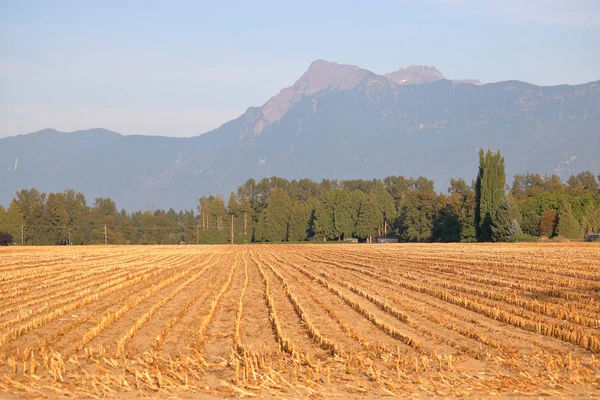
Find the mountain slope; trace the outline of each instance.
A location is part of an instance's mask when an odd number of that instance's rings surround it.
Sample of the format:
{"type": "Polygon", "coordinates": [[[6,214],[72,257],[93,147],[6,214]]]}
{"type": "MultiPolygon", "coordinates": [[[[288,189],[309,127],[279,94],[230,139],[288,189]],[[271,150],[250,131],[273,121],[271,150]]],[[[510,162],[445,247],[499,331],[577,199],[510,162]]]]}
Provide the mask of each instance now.
{"type": "Polygon", "coordinates": [[[477,150],[481,147],[501,150],[506,159],[507,175],[526,172],[553,173],[558,169],[564,177],[582,170],[600,171],[600,82],[571,86],[541,87],[517,81],[501,82],[483,85],[457,83],[444,79],[432,79],[437,76],[431,69],[411,69],[411,83],[403,82],[353,66],[341,65],[319,60],[293,85],[283,90],[261,107],[251,107],[241,116],[208,133],[188,139],[121,135],[103,130],[84,131],[67,134],[50,130],[0,140],[0,203],[7,205],[17,189],[33,187],[43,191],[60,191],[70,187],[83,192],[91,203],[95,197],[111,197],[122,207],[133,210],[151,207],[192,208],[200,196],[219,192],[225,195],[247,179],[277,175],[289,178],[370,178],[390,175],[425,176],[435,180],[438,190],[444,190],[451,177],[475,178],[477,168],[477,150]]]}

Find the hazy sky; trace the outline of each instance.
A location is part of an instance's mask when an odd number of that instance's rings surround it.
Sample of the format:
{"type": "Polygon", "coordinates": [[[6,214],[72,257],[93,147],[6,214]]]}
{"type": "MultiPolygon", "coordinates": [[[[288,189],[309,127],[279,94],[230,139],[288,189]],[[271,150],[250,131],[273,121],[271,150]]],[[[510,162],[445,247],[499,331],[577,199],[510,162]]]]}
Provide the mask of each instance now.
{"type": "Polygon", "coordinates": [[[0,4],[0,138],[48,128],[66,131],[101,127],[127,134],[191,136],[206,132],[241,114],[250,106],[260,106],[283,87],[291,85],[315,58],[357,65],[377,73],[385,73],[410,64],[436,65],[448,78],[477,78],[485,82],[516,79],[543,85],[582,83],[600,79],[600,0],[498,0],[294,1],[288,0],[254,1],[50,1],[2,0],[0,4]]]}

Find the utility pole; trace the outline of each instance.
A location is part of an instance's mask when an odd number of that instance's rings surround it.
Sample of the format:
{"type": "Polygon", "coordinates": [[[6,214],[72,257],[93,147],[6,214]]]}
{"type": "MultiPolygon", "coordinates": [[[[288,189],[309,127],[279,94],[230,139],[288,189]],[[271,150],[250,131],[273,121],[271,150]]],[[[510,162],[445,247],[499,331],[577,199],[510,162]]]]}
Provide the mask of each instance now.
{"type": "Polygon", "coordinates": [[[244,235],[248,234],[247,233],[247,215],[245,211],[244,213],[244,235]]]}
{"type": "Polygon", "coordinates": [[[196,235],[197,243],[196,243],[198,246],[199,242],[199,225],[196,225],[196,235]]]}
{"type": "Polygon", "coordinates": [[[107,227],[108,226],[104,225],[104,232],[105,242],[105,246],[107,243],[107,227]]]}
{"type": "Polygon", "coordinates": [[[231,244],[234,244],[234,216],[232,213],[231,218],[231,244]]]}
{"type": "Polygon", "coordinates": [[[71,230],[69,227],[68,238],[68,244],[71,245],[71,230]]]}
{"type": "Polygon", "coordinates": [[[24,245],[24,225],[22,225],[21,233],[22,245],[24,245]]]}

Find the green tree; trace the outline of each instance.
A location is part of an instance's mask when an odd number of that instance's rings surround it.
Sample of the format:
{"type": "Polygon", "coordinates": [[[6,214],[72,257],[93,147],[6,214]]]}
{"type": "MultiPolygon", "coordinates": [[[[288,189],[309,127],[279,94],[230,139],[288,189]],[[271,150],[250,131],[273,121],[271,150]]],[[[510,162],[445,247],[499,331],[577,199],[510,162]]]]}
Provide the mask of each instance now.
{"type": "Polygon", "coordinates": [[[390,222],[394,220],[396,216],[396,211],[393,198],[391,194],[385,189],[384,182],[378,181],[375,188],[374,192],[378,208],[380,212],[380,217],[379,217],[381,229],[380,227],[378,234],[381,235],[387,236],[388,230],[389,225],[390,227],[390,222]]]}
{"type": "Polygon", "coordinates": [[[64,197],[59,194],[54,193],[50,193],[47,198],[45,206],[43,222],[42,223],[46,232],[43,243],[47,245],[53,245],[67,243],[69,239],[69,216],[64,197]]]}
{"type": "Polygon", "coordinates": [[[435,219],[433,229],[433,240],[445,242],[472,242],[476,241],[476,237],[474,221],[475,203],[475,196],[472,188],[464,187],[454,191],[451,186],[448,191],[452,193],[444,201],[440,199],[443,206],[435,219]]]}
{"type": "Polygon", "coordinates": [[[228,243],[230,221],[227,209],[224,201],[221,195],[216,196],[202,197],[199,203],[198,210],[200,214],[201,225],[199,236],[199,243],[209,243],[213,244],[220,243],[228,243]]]}
{"type": "Polygon", "coordinates": [[[184,218],[183,222],[184,228],[184,239],[186,244],[196,244],[198,240],[197,234],[200,228],[197,225],[197,221],[193,212],[193,210],[189,210],[184,213],[184,218]]]}
{"type": "Polygon", "coordinates": [[[461,242],[461,224],[456,213],[450,207],[446,207],[440,211],[434,222],[432,229],[432,240],[438,242],[461,242]]]}
{"type": "Polygon", "coordinates": [[[118,235],[120,243],[129,244],[139,244],[140,242],[139,235],[140,231],[134,226],[133,219],[126,211],[125,209],[122,209],[116,218],[117,222],[118,230],[118,235]]]}
{"type": "Polygon", "coordinates": [[[257,242],[263,242],[268,241],[268,231],[266,214],[266,210],[263,210],[259,215],[258,219],[256,223],[254,232],[253,236],[253,240],[257,242]]]}
{"type": "Polygon", "coordinates": [[[310,222],[312,211],[306,204],[302,204],[299,202],[294,202],[291,208],[288,230],[288,241],[302,241],[306,239],[310,228],[310,222]]]}
{"type": "Polygon", "coordinates": [[[288,225],[290,216],[291,204],[289,197],[283,189],[275,188],[271,190],[269,199],[266,207],[264,210],[257,226],[257,232],[254,236],[258,236],[258,240],[272,242],[282,242],[287,240],[288,225]]]}
{"type": "Polygon", "coordinates": [[[448,192],[450,195],[457,194],[463,196],[465,196],[471,193],[473,193],[473,189],[467,184],[465,180],[461,178],[455,179],[456,178],[451,178],[451,180],[450,184],[448,188],[448,192]]]}
{"type": "Polygon", "coordinates": [[[21,228],[24,223],[23,216],[17,203],[13,198],[8,208],[5,212],[0,222],[0,231],[6,232],[10,234],[15,242],[21,244],[21,228]]]}
{"type": "Polygon", "coordinates": [[[314,212],[313,228],[315,235],[324,240],[333,239],[335,235],[333,216],[333,209],[332,205],[333,201],[333,195],[331,191],[322,193],[319,203],[314,212]]]}
{"type": "Polygon", "coordinates": [[[485,155],[482,148],[479,153],[479,170],[476,181],[475,190],[476,199],[475,222],[477,237],[479,241],[489,241],[491,238],[491,225],[492,217],[500,204],[506,197],[505,190],[506,181],[504,160],[499,151],[493,154],[489,149],[485,155]]]}
{"type": "Polygon", "coordinates": [[[516,202],[521,214],[521,227],[524,233],[533,236],[539,236],[540,225],[541,221],[542,214],[540,210],[539,205],[536,199],[532,198],[527,198],[527,199],[516,202]]]}
{"type": "Polygon", "coordinates": [[[32,189],[28,190],[24,189],[17,192],[15,200],[17,206],[20,211],[23,218],[24,232],[24,240],[25,244],[43,244],[47,243],[47,232],[43,224],[45,203],[47,194],[38,192],[36,189],[32,189]]]}
{"type": "Polygon", "coordinates": [[[427,241],[435,239],[433,230],[435,221],[443,207],[443,203],[433,190],[417,190],[406,192],[403,196],[400,207],[399,214],[399,228],[401,237],[408,241],[427,241]]]}
{"type": "Polygon", "coordinates": [[[369,195],[364,197],[364,200],[360,206],[356,228],[356,234],[359,238],[364,239],[368,242],[372,242],[372,238],[377,235],[379,227],[380,210],[378,208],[377,201],[374,195],[369,195]]]}
{"type": "Polygon", "coordinates": [[[89,243],[89,229],[87,228],[89,224],[89,215],[90,211],[84,195],[71,189],[67,189],[61,194],[68,216],[68,222],[67,222],[71,244],[77,244],[77,245],[89,243]]]}
{"type": "Polygon", "coordinates": [[[569,192],[575,195],[579,195],[587,193],[597,193],[599,189],[599,186],[595,176],[589,171],[584,171],[574,176],[570,176],[567,182],[569,187],[569,192]]]}
{"type": "Polygon", "coordinates": [[[585,235],[596,233],[600,232],[600,210],[595,207],[593,203],[589,203],[584,210],[584,214],[581,225],[583,231],[585,235]]]}
{"type": "Polygon", "coordinates": [[[342,189],[337,189],[333,191],[331,201],[331,213],[333,225],[333,236],[339,240],[343,238],[352,236],[354,229],[354,224],[352,218],[353,210],[352,205],[352,201],[349,191],[342,189]]]}
{"type": "Polygon", "coordinates": [[[243,240],[242,235],[243,231],[243,227],[240,223],[241,218],[241,207],[237,199],[235,194],[231,192],[227,205],[228,216],[228,233],[227,238],[228,242],[231,242],[232,229],[231,228],[231,224],[233,218],[233,243],[239,243],[243,240]]]}
{"type": "Polygon", "coordinates": [[[572,239],[576,240],[582,238],[582,230],[577,219],[573,216],[571,204],[566,201],[562,203],[561,208],[558,214],[558,223],[556,229],[556,235],[564,237],[568,239],[572,239]]]}
{"type": "Polygon", "coordinates": [[[509,241],[514,237],[522,234],[522,232],[519,221],[520,217],[519,211],[512,201],[508,200],[503,200],[497,208],[492,218],[491,229],[491,239],[495,242],[505,242],[509,241]]]}
{"type": "Polygon", "coordinates": [[[242,232],[242,237],[241,242],[246,243],[250,242],[254,225],[253,212],[251,205],[246,192],[243,187],[239,187],[237,195],[238,201],[240,205],[240,232],[242,232]]]}

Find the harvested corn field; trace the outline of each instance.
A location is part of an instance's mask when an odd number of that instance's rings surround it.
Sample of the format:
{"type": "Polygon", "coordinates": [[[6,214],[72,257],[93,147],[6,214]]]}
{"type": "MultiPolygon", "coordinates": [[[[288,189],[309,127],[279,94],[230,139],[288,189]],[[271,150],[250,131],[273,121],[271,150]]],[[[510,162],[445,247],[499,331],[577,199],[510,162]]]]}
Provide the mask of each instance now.
{"type": "Polygon", "coordinates": [[[430,396],[600,396],[600,246],[591,244],[431,245],[304,245],[38,247],[0,249],[0,393],[11,397],[132,397],[147,396],[193,398],[201,396],[277,397],[332,396],[341,397],[430,396]]]}

